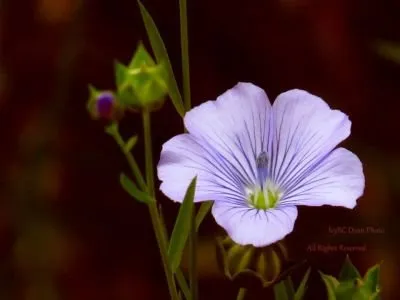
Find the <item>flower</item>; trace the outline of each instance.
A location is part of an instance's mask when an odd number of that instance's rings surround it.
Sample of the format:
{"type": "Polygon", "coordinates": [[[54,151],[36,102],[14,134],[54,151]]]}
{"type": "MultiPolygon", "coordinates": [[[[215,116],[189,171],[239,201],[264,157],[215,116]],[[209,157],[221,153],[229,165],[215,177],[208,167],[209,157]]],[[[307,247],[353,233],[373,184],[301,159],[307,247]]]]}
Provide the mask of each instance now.
{"type": "Polygon", "coordinates": [[[363,193],[365,181],[361,162],[355,154],[343,148],[335,148],[338,144],[349,136],[351,124],[348,116],[337,110],[333,110],[320,98],[305,91],[296,89],[280,94],[272,106],[262,89],[250,83],[240,83],[220,96],[214,101],[208,101],[194,108],[185,115],[184,122],[189,133],[177,135],[164,144],[158,166],[158,176],[161,181],[160,190],[173,201],[182,202],[186,190],[193,177],[198,176],[194,202],[213,200],[212,213],[217,223],[225,229],[232,240],[241,245],[266,246],[282,239],[292,231],[298,214],[297,205],[314,206],[330,205],[351,208],[356,207],[356,201],[363,193]]]}

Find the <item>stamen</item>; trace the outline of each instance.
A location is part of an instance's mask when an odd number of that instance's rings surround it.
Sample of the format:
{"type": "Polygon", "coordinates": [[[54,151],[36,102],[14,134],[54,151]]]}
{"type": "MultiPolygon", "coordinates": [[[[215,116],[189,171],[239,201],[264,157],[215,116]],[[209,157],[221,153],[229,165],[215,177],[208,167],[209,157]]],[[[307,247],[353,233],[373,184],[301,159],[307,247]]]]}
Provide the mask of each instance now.
{"type": "Polygon", "coordinates": [[[257,186],[252,188],[248,188],[246,191],[247,199],[248,203],[253,207],[257,209],[263,210],[267,210],[275,207],[278,203],[282,196],[281,192],[271,181],[266,181],[264,187],[257,186]]]}

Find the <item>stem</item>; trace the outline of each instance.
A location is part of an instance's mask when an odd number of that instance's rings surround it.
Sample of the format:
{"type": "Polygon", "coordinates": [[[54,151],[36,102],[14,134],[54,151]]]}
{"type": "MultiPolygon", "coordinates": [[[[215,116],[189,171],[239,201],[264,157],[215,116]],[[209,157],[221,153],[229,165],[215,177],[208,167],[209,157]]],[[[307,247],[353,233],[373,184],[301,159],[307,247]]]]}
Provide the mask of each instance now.
{"type": "Polygon", "coordinates": [[[125,150],[125,143],[119,133],[118,130],[112,130],[114,131],[110,133],[118,144],[125,155],[126,158],[133,174],[134,175],[139,186],[143,191],[147,191],[147,186],[139,167],[138,166],[134,158],[131,154],[130,152],[125,150]]]}
{"type": "Polygon", "coordinates": [[[183,294],[187,300],[191,300],[191,292],[189,287],[186,282],[186,280],[181,270],[178,268],[176,271],[176,278],[178,282],[180,287],[183,294]]]}
{"type": "MultiPolygon", "coordinates": [[[[182,292],[185,297],[185,299],[189,300],[191,299],[190,290],[183,273],[180,268],[178,268],[175,273],[176,279],[182,292]]],[[[159,205],[159,216],[162,224],[163,230],[163,237],[165,238],[167,245],[167,249],[168,247],[169,237],[166,229],[165,222],[163,216],[161,205],[159,205]]]]}
{"type": "Polygon", "coordinates": [[[195,209],[193,208],[192,212],[190,233],[189,240],[189,255],[190,253],[189,259],[190,257],[189,266],[189,275],[191,295],[191,300],[197,300],[198,296],[197,270],[197,237],[196,222],[195,218],[196,214],[195,213],[195,209]]]}
{"type": "Polygon", "coordinates": [[[182,64],[183,86],[183,90],[184,106],[186,111],[190,110],[191,106],[190,82],[189,59],[188,33],[187,16],[187,0],[179,0],[180,14],[180,24],[181,46],[182,64]]]}
{"type": "MultiPolygon", "coordinates": [[[[124,154],[127,160],[133,174],[134,175],[139,186],[143,191],[148,191],[147,185],[139,168],[133,156],[130,152],[125,150],[125,143],[122,138],[118,131],[116,123],[114,126],[110,128],[107,132],[112,136],[117,143],[124,154]]],[[[183,293],[188,300],[190,296],[189,288],[183,275],[181,270],[179,268],[176,272],[176,277],[180,287],[183,293]]],[[[157,212],[159,214],[155,216],[160,220],[158,221],[152,219],[152,224],[160,223],[162,231],[161,236],[165,245],[165,249],[169,248],[168,247],[167,234],[166,230],[165,225],[162,218],[161,212],[157,212]]],[[[151,209],[151,215],[154,210],[155,209],[151,209]]],[[[157,238],[157,232],[156,235],[157,238]]]]}
{"type": "Polygon", "coordinates": [[[247,290],[246,288],[240,288],[237,296],[236,300],[243,300],[246,294],[247,290]]]}
{"type": "MultiPolygon", "coordinates": [[[[159,212],[157,208],[157,204],[155,202],[148,205],[151,219],[155,233],[159,248],[166,277],[170,295],[173,300],[178,300],[179,298],[175,284],[174,276],[170,269],[168,261],[167,252],[167,241],[165,235],[165,229],[163,228],[163,224],[160,218],[159,212]]],[[[150,196],[154,197],[154,185],[153,168],[152,153],[151,130],[150,113],[146,109],[142,114],[143,119],[143,123],[145,144],[145,159],[146,179],[148,188],[148,192],[150,196]]]]}
{"type": "Polygon", "coordinates": [[[148,187],[148,192],[150,196],[154,197],[154,185],[153,168],[152,149],[151,130],[151,126],[150,115],[149,111],[145,110],[142,114],[143,122],[144,135],[145,149],[145,164],[146,176],[146,180],[148,187]]]}

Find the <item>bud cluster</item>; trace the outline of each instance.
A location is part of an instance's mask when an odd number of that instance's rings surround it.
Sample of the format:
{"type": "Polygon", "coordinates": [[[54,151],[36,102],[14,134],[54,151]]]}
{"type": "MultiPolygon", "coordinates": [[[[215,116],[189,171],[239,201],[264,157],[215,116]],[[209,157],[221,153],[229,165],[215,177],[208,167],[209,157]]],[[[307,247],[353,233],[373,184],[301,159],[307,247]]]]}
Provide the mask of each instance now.
{"type": "Polygon", "coordinates": [[[115,121],[120,119],[126,110],[135,111],[141,111],[145,109],[151,111],[159,109],[163,104],[168,91],[168,78],[164,63],[156,64],[151,56],[142,44],[139,44],[130,63],[126,66],[120,63],[115,63],[116,91],[100,91],[89,85],[89,99],[87,107],[89,112],[94,119],[102,119],[115,121]]]}

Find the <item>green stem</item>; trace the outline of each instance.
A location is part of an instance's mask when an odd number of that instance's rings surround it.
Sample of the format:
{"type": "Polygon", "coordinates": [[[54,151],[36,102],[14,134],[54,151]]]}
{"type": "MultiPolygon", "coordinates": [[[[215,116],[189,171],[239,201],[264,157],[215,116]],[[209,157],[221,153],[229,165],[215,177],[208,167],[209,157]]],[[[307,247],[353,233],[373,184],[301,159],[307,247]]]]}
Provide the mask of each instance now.
{"type": "Polygon", "coordinates": [[[178,268],[175,275],[180,287],[183,294],[187,300],[191,300],[191,293],[190,289],[182,272],[181,269],[178,268]]]}
{"type": "MultiPolygon", "coordinates": [[[[148,205],[151,219],[158,244],[166,277],[171,299],[178,300],[179,298],[176,287],[173,273],[172,273],[168,262],[167,251],[167,241],[165,235],[165,230],[162,222],[157,208],[157,204],[155,202],[148,205]]],[[[154,197],[154,184],[153,169],[152,152],[151,129],[150,115],[149,111],[145,110],[142,114],[143,119],[143,123],[145,146],[145,159],[146,179],[148,188],[148,192],[150,196],[154,197]]]]}
{"type": "Polygon", "coordinates": [[[190,110],[191,106],[190,80],[189,61],[189,52],[188,39],[187,4],[187,0],[179,0],[180,14],[180,24],[181,46],[182,64],[183,86],[183,93],[185,110],[187,111],[190,110]]]}
{"type": "MultiPolygon", "coordinates": [[[[183,94],[185,111],[189,111],[191,107],[190,75],[189,60],[188,26],[187,15],[187,0],[179,0],[180,16],[180,25],[181,47],[182,67],[183,89],[183,94]]],[[[189,243],[189,274],[190,284],[191,300],[197,300],[198,289],[197,282],[197,229],[202,220],[201,218],[200,222],[196,222],[196,216],[195,209],[193,209],[192,214],[191,230],[190,234],[189,243]]]]}
{"type": "MultiPolygon", "coordinates": [[[[148,191],[147,185],[139,168],[133,156],[130,151],[126,151],[125,145],[124,141],[119,133],[117,124],[114,124],[106,130],[114,139],[117,143],[124,154],[127,160],[133,174],[134,175],[139,186],[143,191],[148,191]]],[[[161,213],[160,211],[157,215],[153,213],[156,211],[157,213],[157,209],[149,208],[150,214],[156,215],[152,219],[153,227],[155,223],[156,224],[160,224],[156,226],[161,226],[162,231],[160,235],[165,245],[165,249],[168,249],[168,245],[167,234],[164,222],[163,222],[161,213]],[[160,220],[155,220],[158,218],[160,220]]],[[[181,270],[179,268],[176,272],[176,277],[182,292],[188,300],[190,296],[189,288],[183,275],[181,270]]],[[[157,238],[157,231],[156,236],[157,238]]]]}
{"type": "MultiPolygon", "coordinates": [[[[182,292],[186,299],[190,300],[191,299],[190,290],[182,271],[179,267],[175,272],[176,279],[182,292]]],[[[165,222],[163,216],[161,205],[159,205],[159,214],[163,229],[163,235],[165,239],[167,244],[167,249],[168,247],[169,239],[165,224],[165,222]]]]}
{"type": "Polygon", "coordinates": [[[134,158],[130,152],[125,150],[125,143],[118,131],[117,127],[111,131],[109,131],[109,132],[117,143],[123,152],[125,156],[133,174],[139,186],[143,191],[147,191],[147,186],[139,167],[138,166],[134,158]]]}
{"type": "Polygon", "coordinates": [[[150,196],[154,197],[154,185],[153,168],[152,149],[151,130],[151,126],[150,115],[149,111],[145,110],[142,114],[143,122],[144,135],[145,151],[145,164],[146,176],[146,180],[148,187],[148,192],[150,196]]]}
{"type": "Polygon", "coordinates": [[[189,246],[190,259],[189,264],[189,276],[190,282],[191,300],[197,300],[198,296],[197,270],[197,239],[196,220],[195,219],[196,215],[195,210],[193,207],[192,214],[192,219],[190,227],[189,246]]]}
{"type": "Polygon", "coordinates": [[[240,288],[237,296],[236,300],[243,300],[247,292],[247,289],[245,288],[240,288]]]}

